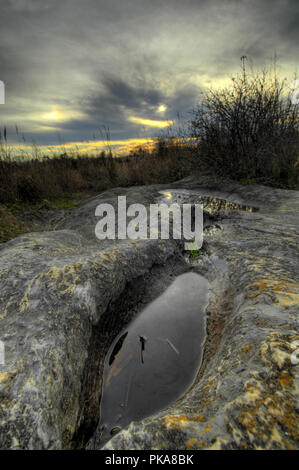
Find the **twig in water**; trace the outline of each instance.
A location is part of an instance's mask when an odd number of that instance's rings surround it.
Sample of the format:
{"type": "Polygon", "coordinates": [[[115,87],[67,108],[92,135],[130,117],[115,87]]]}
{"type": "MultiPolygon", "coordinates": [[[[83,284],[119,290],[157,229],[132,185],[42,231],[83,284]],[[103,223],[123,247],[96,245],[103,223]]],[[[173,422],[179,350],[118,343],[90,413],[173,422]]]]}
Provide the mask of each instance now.
{"type": "Polygon", "coordinates": [[[147,339],[145,336],[143,336],[139,335],[139,339],[141,343],[141,362],[144,363],[143,358],[143,352],[145,349],[145,343],[147,339]]]}
{"type": "Polygon", "coordinates": [[[178,355],[180,354],[178,350],[171,341],[167,338],[165,340],[169,345],[176,353],[178,355]]]}
{"type": "Polygon", "coordinates": [[[124,407],[127,407],[128,403],[129,392],[131,384],[132,379],[132,375],[131,375],[128,382],[128,386],[127,387],[125,400],[124,407]]]}

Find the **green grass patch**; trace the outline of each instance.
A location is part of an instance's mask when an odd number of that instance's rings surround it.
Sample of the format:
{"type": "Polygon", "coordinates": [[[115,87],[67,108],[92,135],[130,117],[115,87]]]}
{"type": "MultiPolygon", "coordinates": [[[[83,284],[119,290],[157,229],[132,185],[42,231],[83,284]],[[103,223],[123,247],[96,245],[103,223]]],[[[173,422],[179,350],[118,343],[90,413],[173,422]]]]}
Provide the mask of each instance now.
{"type": "Polygon", "coordinates": [[[29,231],[28,227],[27,227],[21,222],[5,207],[0,204],[0,243],[5,242],[21,234],[25,233],[29,231]]]}
{"type": "Polygon", "coordinates": [[[189,242],[188,244],[188,248],[187,250],[191,259],[194,259],[198,257],[200,253],[200,249],[197,243],[198,242],[189,242]]]}
{"type": "Polygon", "coordinates": [[[19,235],[30,232],[42,231],[42,228],[38,229],[23,222],[22,217],[24,213],[32,212],[33,213],[42,210],[51,210],[55,211],[64,210],[73,210],[80,204],[80,200],[77,199],[84,195],[75,194],[77,195],[73,195],[56,198],[52,200],[43,200],[35,203],[17,201],[0,204],[0,243],[5,242],[19,235]]]}
{"type": "Polygon", "coordinates": [[[77,199],[78,195],[75,197],[71,195],[49,199],[44,199],[40,201],[32,203],[28,202],[23,202],[19,201],[9,202],[2,204],[13,214],[20,214],[26,211],[33,211],[33,212],[41,210],[61,210],[65,209],[69,210],[75,209],[81,202],[77,199]]]}
{"type": "Polygon", "coordinates": [[[81,203],[77,200],[69,197],[61,197],[63,198],[59,198],[52,201],[46,201],[48,210],[49,209],[58,210],[69,209],[71,210],[76,208],[81,203]]]}

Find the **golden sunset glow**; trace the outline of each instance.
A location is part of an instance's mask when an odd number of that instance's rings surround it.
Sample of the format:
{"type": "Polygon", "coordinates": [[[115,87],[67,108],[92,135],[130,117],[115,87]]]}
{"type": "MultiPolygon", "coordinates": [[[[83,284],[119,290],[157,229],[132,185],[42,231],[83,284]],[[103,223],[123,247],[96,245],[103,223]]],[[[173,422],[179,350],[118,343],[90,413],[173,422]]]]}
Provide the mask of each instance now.
{"type": "MultiPolygon", "coordinates": [[[[97,155],[99,152],[104,151],[112,150],[115,155],[120,156],[141,147],[145,149],[150,149],[156,143],[155,139],[149,138],[129,138],[131,139],[116,140],[110,141],[109,146],[105,140],[99,140],[84,142],[80,141],[72,142],[67,142],[63,144],[51,145],[39,145],[38,150],[42,155],[52,155],[52,156],[63,153],[67,151],[70,156],[74,153],[74,155],[84,154],[97,155]]],[[[16,144],[11,148],[11,152],[16,154],[21,153],[30,157],[33,149],[30,143],[26,144],[16,144]]]]}
{"type": "Polygon", "coordinates": [[[133,116],[128,119],[131,122],[133,122],[147,127],[148,126],[150,127],[163,128],[171,126],[173,123],[173,121],[169,120],[170,121],[154,120],[136,117],[133,116]]]}

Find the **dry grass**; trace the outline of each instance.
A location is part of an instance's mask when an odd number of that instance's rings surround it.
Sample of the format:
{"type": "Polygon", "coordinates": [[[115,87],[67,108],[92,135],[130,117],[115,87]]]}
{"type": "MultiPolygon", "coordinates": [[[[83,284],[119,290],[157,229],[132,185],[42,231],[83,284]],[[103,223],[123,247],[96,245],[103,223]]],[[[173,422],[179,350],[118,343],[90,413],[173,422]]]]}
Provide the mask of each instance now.
{"type": "Polygon", "coordinates": [[[114,157],[109,153],[103,153],[98,156],[80,156],[64,154],[54,158],[42,158],[25,161],[17,161],[0,154],[0,203],[11,203],[18,202],[33,203],[43,200],[53,200],[73,193],[84,192],[100,192],[109,188],[119,186],[128,186],[170,182],[183,177],[191,172],[191,163],[187,157],[190,153],[188,149],[183,150],[171,142],[164,142],[163,146],[160,141],[152,152],[140,148],[126,157],[114,157]]]}
{"type": "Polygon", "coordinates": [[[37,229],[25,221],[22,214],[28,211],[70,209],[75,208],[83,194],[98,193],[110,188],[120,186],[125,187],[129,186],[171,182],[190,174],[192,165],[190,158],[191,150],[187,148],[183,149],[171,140],[161,138],[152,152],[140,148],[126,157],[114,157],[109,153],[102,153],[98,156],[84,156],[64,154],[53,158],[46,157],[20,161],[10,158],[6,151],[1,153],[0,145],[0,244],[22,233],[37,229]]]}

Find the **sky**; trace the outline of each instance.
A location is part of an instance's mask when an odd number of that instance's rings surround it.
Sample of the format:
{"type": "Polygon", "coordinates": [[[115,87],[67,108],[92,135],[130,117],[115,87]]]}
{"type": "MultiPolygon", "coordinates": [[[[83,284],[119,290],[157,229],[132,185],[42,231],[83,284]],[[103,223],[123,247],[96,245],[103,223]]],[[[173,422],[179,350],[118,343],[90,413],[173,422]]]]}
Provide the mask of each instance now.
{"type": "Polygon", "coordinates": [[[83,0],[0,0],[0,78],[5,84],[5,104],[0,104],[0,128],[6,125],[9,141],[16,143],[15,124],[28,142],[34,142],[45,147],[62,143],[70,147],[99,149],[109,132],[111,143],[123,148],[157,135],[176,118],[178,113],[184,118],[190,118],[190,113],[207,87],[225,87],[240,68],[240,57],[245,54],[258,68],[270,64],[276,54],[280,72],[290,80],[299,64],[299,0],[83,0]]]}

